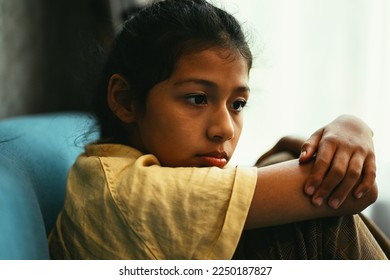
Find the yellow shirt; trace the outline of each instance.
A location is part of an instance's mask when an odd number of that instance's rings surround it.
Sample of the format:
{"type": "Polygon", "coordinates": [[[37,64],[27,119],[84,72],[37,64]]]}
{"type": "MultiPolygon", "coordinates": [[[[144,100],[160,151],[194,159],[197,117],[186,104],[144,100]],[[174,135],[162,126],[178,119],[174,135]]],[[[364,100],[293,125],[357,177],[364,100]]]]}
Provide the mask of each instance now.
{"type": "Polygon", "coordinates": [[[115,144],[91,144],[86,147],[86,152],[79,157],[69,172],[66,198],[64,207],[58,217],[56,227],[49,238],[52,257],[70,259],[230,259],[238,243],[246,218],[253,195],[257,177],[256,168],[229,167],[222,169],[216,167],[202,168],[174,168],[162,167],[154,155],[144,155],[131,147],[115,144]]]}

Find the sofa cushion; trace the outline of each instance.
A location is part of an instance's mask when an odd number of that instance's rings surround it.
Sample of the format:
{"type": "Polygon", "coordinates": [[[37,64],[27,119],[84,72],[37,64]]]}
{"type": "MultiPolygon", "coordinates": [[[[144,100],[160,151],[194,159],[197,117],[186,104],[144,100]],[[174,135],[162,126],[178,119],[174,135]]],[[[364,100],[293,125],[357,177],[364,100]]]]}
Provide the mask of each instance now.
{"type": "Polygon", "coordinates": [[[64,200],[67,171],[76,158],[82,151],[85,144],[97,138],[98,134],[94,130],[95,119],[84,113],[57,113],[18,117],[0,121],[0,230],[1,234],[0,243],[0,259],[40,259],[48,258],[47,241],[47,236],[54,224],[64,200]]]}

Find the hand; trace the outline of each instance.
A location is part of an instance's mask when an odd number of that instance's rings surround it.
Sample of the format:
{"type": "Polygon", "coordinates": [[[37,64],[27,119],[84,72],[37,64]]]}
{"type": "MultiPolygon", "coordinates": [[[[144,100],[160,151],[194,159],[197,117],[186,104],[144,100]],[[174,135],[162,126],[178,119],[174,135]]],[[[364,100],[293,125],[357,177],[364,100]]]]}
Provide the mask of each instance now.
{"type": "Polygon", "coordinates": [[[315,161],[312,173],[308,178],[305,184],[305,193],[312,196],[312,202],[319,207],[326,199],[331,207],[336,209],[341,205],[349,193],[353,192],[354,197],[358,199],[362,197],[375,187],[376,167],[373,141],[372,138],[373,134],[371,130],[364,122],[357,118],[352,116],[343,115],[338,118],[326,126],[316,131],[302,146],[302,152],[299,159],[302,163],[310,160],[315,156],[315,161]]]}

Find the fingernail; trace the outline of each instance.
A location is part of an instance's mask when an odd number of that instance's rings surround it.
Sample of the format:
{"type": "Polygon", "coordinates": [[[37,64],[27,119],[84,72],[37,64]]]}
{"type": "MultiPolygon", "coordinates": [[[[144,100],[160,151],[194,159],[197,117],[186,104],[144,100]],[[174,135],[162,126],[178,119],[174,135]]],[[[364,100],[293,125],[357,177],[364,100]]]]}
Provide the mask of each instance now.
{"type": "Polygon", "coordinates": [[[307,151],[305,150],[301,152],[300,157],[305,157],[307,153],[307,151]]]}
{"type": "Polygon", "coordinates": [[[357,199],[359,199],[363,196],[363,192],[361,192],[356,195],[357,199]]]}
{"type": "Polygon", "coordinates": [[[320,206],[321,206],[323,202],[323,198],[321,197],[317,197],[319,198],[315,198],[313,202],[315,205],[320,206]]]}
{"type": "Polygon", "coordinates": [[[334,199],[330,201],[329,204],[332,208],[337,209],[339,207],[340,201],[339,199],[334,199]]]}
{"type": "Polygon", "coordinates": [[[308,188],[307,186],[306,193],[309,195],[313,195],[315,191],[315,187],[313,186],[309,186],[308,188]]]}

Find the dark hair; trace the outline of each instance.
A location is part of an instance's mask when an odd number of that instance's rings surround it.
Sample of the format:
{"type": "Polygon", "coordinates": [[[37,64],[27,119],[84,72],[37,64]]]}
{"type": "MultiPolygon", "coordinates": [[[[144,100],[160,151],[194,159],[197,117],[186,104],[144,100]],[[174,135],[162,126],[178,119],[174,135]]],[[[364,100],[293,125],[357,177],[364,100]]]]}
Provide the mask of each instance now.
{"type": "Polygon", "coordinates": [[[116,38],[102,74],[103,74],[97,93],[95,113],[100,126],[101,137],[111,142],[122,143],[127,141],[123,130],[121,122],[110,110],[107,103],[107,88],[110,77],[116,73],[122,74],[130,85],[132,93],[136,100],[139,109],[144,110],[148,94],[152,87],[170,76],[178,59],[185,53],[200,51],[215,46],[226,48],[236,48],[247,62],[249,70],[252,65],[252,55],[241,27],[237,20],[231,15],[204,0],[168,0],[157,2],[141,10],[126,21],[122,30],[116,38]]]}

